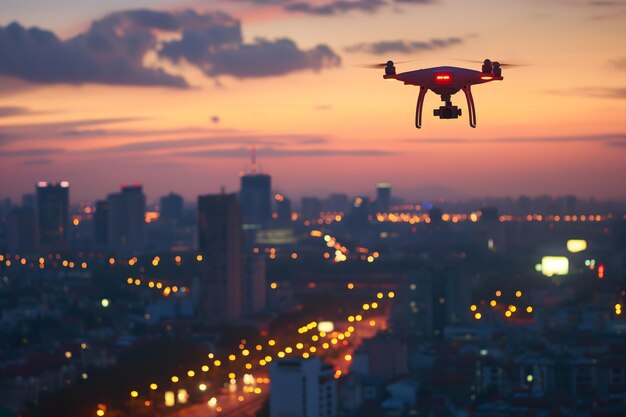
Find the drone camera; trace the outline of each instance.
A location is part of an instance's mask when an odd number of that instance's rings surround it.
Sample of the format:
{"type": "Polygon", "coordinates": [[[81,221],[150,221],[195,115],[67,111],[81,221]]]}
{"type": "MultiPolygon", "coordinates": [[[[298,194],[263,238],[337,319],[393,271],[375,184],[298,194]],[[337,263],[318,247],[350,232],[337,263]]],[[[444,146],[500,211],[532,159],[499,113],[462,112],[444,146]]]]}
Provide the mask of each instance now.
{"type": "Polygon", "coordinates": [[[437,109],[434,110],[434,116],[438,116],[441,119],[455,119],[462,115],[461,109],[458,108],[458,106],[454,106],[450,105],[451,106],[441,106],[437,109]]]}

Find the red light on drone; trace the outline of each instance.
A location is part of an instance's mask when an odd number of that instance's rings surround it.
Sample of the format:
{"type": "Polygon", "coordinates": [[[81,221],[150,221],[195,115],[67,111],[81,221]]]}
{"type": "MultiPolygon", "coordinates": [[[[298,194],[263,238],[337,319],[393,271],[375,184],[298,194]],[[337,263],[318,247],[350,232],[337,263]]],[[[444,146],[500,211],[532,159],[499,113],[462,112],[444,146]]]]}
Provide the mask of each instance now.
{"type": "Polygon", "coordinates": [[[436,74],[435,79],[436,82],[439,83],[450,83],[452,78],[450,74],[436,74]]]}
{"type": "Polygon", "coordinates": [[[599,280],[600,279],[604,278],[605,268],[603,264],[599,264],[597,271],[599,280]]]}
{"type": "Polygon", "coordinates": [[[485,75],[480,77],[482,81],[483,80],[492,80],[493,78],[493,76],[489,75],[485,75]]]}

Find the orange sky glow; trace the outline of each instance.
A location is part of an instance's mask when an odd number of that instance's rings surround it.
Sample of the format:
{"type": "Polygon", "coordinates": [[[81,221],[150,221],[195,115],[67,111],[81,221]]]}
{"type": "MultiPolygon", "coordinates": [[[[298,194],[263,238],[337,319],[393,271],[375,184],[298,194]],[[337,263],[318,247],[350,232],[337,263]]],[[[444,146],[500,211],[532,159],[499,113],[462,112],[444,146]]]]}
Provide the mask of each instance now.
{"type": "MultiPolygon", "coordinates": [[[[376,182],[392,182],[395,194],[415,200],[440,197],[433,191],[428,195],[421,194],[428,188],[448,189],[451,196],[464,197],[577,194],[582,197],[626,198],[626,32],[623,25],[626,2],[508,0],[391,2],[372,11],[355,10],[321,15],[284,11],[282,4],[223,1],[138,1],[86,2],[74,11],[75,1],[61,0],[72,12],[53,11],[52,1],[34,11],[35,0],[3,2],[0,6],[0,27],[16,21],[25,27],[38,26],[65,40],[87,30],[91,22],[115,11],[148,7],[155,10],[178,11],[191,7],[200,13],[221,10],[240,20],[244,44],[289,37],[303,51],[324,43],[341,59],[341,65],[319,70],[305,69],[280,75],[239,78],[229,75],[208,76],[190,62],[170,62],[150,52],[143,57],[143,65],[185,78],[190,88],[105,84],[97,82],[34,82],[18,74],[0,72],[0,195],[18,200],[23,193],[33,192],[36,180],[70,180],[72,201],[102,198],[124,183],[143,183],[150,201],[172,190],[192,201],[199,194],[238,189],[239,174],[248,168],[249,149],[256,145],[262,169],[273,176],[274,189],[295,197],[342,192],[373,195],[376,182]],[[474,87],[478,128],[468,127],[465,98],[460,92],[451,100],[465,112],[459,120],[440,120],[431,113],[442,101],[431,92],[426,97],[422,130],[413,127],[417,89],[382,77],[383,70],[365,70],[357,65],[388,59],[417,61],[398,65],[398,72],[447,64],[480,70],[480,65],[457,60],[493,58],[528,65],[503,71],[504,80],[474,87]],[[356,45],[388,41],[427,41],[457,37],[459,42],[446,47],[380,54],[349,50],[356,45]]],[[[314,6],[330,3],[309,1],[314,6]]]]}

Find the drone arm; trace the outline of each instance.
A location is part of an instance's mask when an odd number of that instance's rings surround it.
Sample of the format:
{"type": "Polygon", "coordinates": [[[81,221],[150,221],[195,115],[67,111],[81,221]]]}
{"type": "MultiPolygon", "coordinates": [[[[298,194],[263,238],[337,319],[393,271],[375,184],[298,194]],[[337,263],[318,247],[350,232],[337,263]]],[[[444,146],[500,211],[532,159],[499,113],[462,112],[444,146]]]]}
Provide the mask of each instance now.
{"type": "Polygon", "coordinates": [[[416,113],[415,124],[416,128],[421,128],[422,112],[424,100],[426,94],[428,90],[428,88],[420,86],[420,90],[417,101],[416,109],[416,113]]]}
{"type": "Polygon", "coordinates": [[[467,100],[469,117],[469,123],[472,128],[476,128],[476,113],[475,106],[471,90],[471,85],[467,85],[463,87],[462,88],[462,89],[465,94],[467,100]]]}

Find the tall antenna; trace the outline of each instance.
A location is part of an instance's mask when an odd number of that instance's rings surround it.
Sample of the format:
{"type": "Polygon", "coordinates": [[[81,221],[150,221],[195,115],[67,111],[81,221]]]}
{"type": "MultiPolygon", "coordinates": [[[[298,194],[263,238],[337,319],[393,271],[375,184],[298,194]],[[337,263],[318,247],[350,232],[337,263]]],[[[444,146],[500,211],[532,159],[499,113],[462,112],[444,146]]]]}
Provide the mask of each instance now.
{"type": "Polygon", "coordinates": [[[252,145],[251,152],[251,163],[252,161],[251,172],[254,174],[258,173],[257,172],[256,153],[256,145],[252,145]]]}

